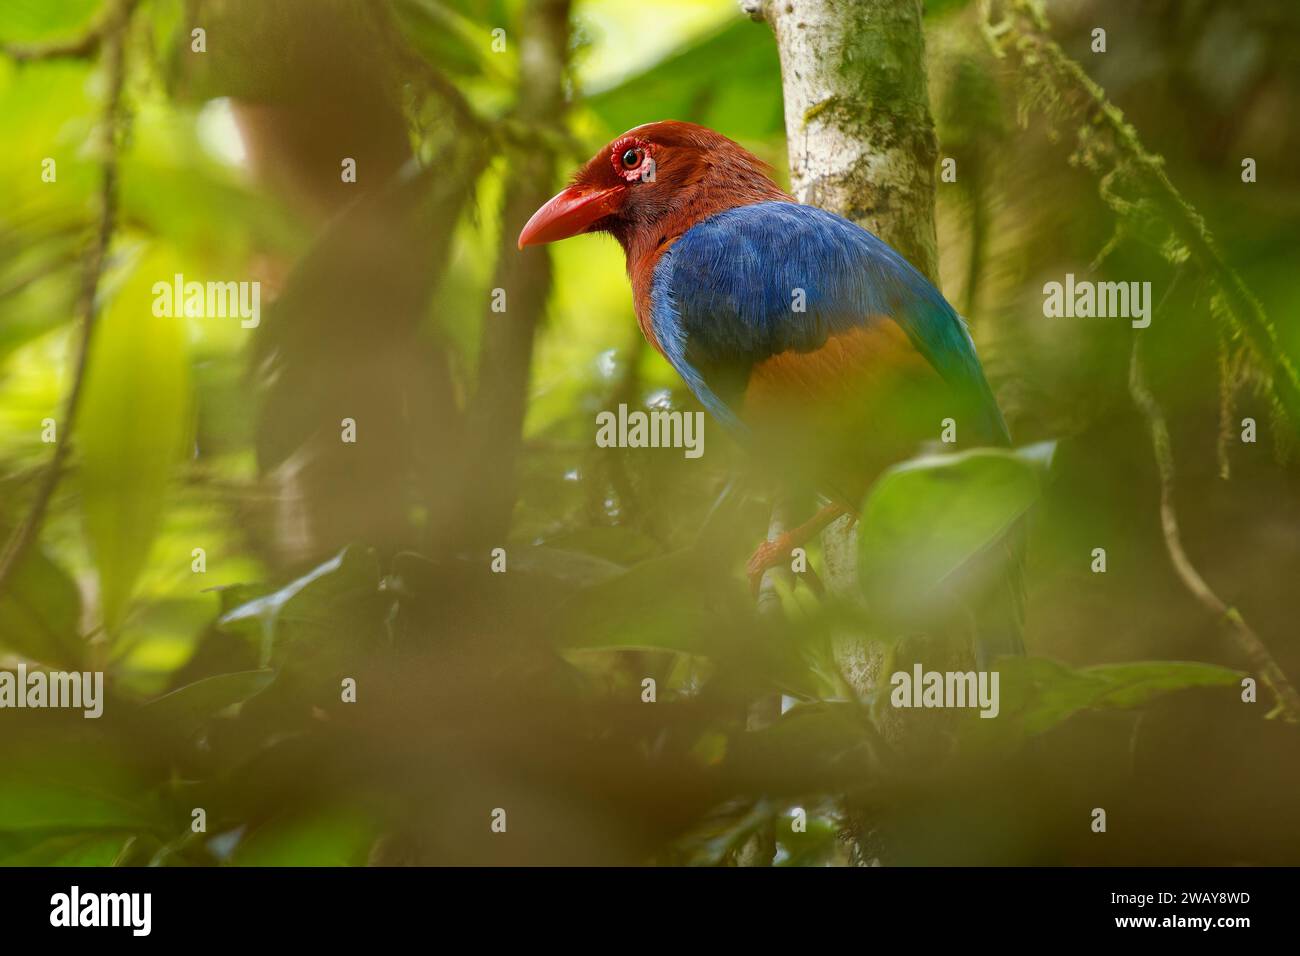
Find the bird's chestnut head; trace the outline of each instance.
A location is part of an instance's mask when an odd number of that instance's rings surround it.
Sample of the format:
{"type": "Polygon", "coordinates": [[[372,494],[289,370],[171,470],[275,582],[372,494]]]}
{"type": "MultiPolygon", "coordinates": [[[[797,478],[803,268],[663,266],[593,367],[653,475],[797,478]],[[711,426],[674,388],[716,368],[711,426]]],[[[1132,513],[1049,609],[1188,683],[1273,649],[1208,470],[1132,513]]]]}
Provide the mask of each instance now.
{"type": "Polygon", "coordinates": [[[629,252],[639,236],[676,231],[723,209],[765,200],[790,198],[771,180],[767,166],[735,142],[705,127],[674,121],[663,121],[636,127],[606,145],[576,173],[569,186],[537,210],[520,233],[518,247],[552,242],[586,232],[607,232],[615,236],[629,252]]]}

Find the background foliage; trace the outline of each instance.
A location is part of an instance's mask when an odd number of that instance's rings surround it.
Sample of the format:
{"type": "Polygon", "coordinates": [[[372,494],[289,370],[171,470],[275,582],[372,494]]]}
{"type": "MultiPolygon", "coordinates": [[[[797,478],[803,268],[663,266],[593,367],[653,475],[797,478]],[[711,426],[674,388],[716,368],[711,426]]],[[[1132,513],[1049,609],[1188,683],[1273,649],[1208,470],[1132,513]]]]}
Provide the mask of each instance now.
{"type": "MultiPolygon", "coordinates": [[[[1218,308],[1208,275],[1171,259],[1158,230],[1123,232],[1069,107],[1040,110],[1046,92],[1015,60],[993,56],[975,4],[928,4],[930,87],[942,155],[958,159],[959,178],[938,193],[942,288],[967,316],[1020,452],[925,457],[880,484],[869,503],[859,546],[870,613],[781,585],[782,614],[758,615],[740,571],[766,526],[767,502],[722,490],[744,463],[715,430],[697,462],[672,451],[595,449],[594,413],[620,403],[698,407],[637,332],[618,246],[594,237],[518,254],[518,222],[583,158],[625,128],[668,117],[712,125],[784,169],[780,70],[771,36],[729,2],[355,0],[141,0],[124,35],[116,220],[97,291],[98,314],[70,455],[34,545],[0,593],[0,663],[105,670],[109,699],[100,721],[58,711],[0,711],[0,861],[13,864],[730,863],[764,832],[785,866],[877,858],[896,863],[1294,863],[1300,855],[1297,728],[1239,700],[1248,661],[1176,578],[1165,552],[1150,435],[1127,389],[1133,335],[1142,335],[1148,378],[1170,424],[1184,545],[1204,577],[1263,637],[1285,673],[1300,674],[1294,586],[1300,566],[1300,485],[1289,423],[1218,308]],[[1004,662],[1000,720],[954,719],[923,746],[896,747],[881,700],[853,702],[829,650],[847,626],[910,649],[896,619],[956,587],[953,574],[1002,527],[1029,514],[1028,660],[1004,662]],[[1152,282],[1158,307],[1151,328],[1137,334],[1122,320],[1044,319],[1041,286],[1064,275],[1152,282]],[[173,276],[263,282],[263,323],[152,317],[150,287],[173,276]],[[841,840],[845,799],[869,815],[868,843],[841,840]],[[754,701],[782,697],[781,719],[751,730],[754,701]],[[537,91],[539,54],[560,71],[555,103],[537,91]],[[358,158],[359,183],[339,183],[341,156],[358,158]],[[489,832],[492,808],[508,809],[508,835],[489,832]],[[358,421],[356,445],[336,440],[343,417],[358,421]],[[1107,808],[1108,834],[1089,831],[1091,808],[1107,808]],[[1244,416],[1259,421],[1260,442],[1239,442],[1244,416]],[[358,703],[340,703],[341,678],[357,679],[358,703]],[[207,54],[190,51],[191,26],[207,29],[207,54]],[[506,314],[489,311],[494,287],[511,292],[506,314]],[[491,548],[506,548],[509,572],[490,572],[491,548]],[[1107,548],[1107,573],[1089,572],[1094,547],[1107,548]],[[785,822],[796,806],[810,814],[805,834],[785,822]],[[207,809],[207,833],[191,832],[191,808],[207,809]],[[642,678],[658,681],[658,702],[641,702],[642,678]]],[[[1138,5],[1085,0],[1049,5],[1053,36],[1122,109],[1278,328],[1278,354],[1300,361],[1298,129],[1297,8],[1281,0],[1138,5]],[[1108,28],[1108,52],[1090,52],[1095,25],[1108,28]],[[1241,182],[1245,156],[1258,161],[1258,183],[1241,182]]],[[[101,0],[11,0],[0,9],[0,530],[24,520],[52,449],[40,437],[74,382],[79,290],[101,210],[102,127],[112,82],[99,44],[48,58],[20,53],[76,44],[104,22],[101,0]],[[57,158],[57,184],[41,182],[43,158],[57,158]]]]}

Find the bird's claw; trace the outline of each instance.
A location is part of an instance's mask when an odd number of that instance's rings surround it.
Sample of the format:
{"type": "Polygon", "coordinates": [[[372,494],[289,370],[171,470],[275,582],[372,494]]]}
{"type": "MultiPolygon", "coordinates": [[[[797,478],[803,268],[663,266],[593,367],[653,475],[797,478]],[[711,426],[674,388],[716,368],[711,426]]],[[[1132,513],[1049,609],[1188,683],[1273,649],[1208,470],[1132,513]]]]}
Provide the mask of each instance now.
{"type": "MultiPolygon", "coordinates": [[[[784,533],[759,545],[747,563],[746,572],[749,581],[752,597],[757,598],[760,592],[763,578],[767,571],[782,564],[791,555],[796,543],[792,535],[784,533]]],[[[824,586],[817,574],[810,564],[795,576],[797,581],[801,579],[813,593],[820,597],[824,595],[824,586]]]]}
{"type": "Polygon", "coordinates": [[[757,599],[761,588],[763,577],[768,570],[782,563],[791,550],[792,546],[789,535],[783,533],[776,538],[762,542],[747,562],[746,569],[752,596],[757,599]]]}

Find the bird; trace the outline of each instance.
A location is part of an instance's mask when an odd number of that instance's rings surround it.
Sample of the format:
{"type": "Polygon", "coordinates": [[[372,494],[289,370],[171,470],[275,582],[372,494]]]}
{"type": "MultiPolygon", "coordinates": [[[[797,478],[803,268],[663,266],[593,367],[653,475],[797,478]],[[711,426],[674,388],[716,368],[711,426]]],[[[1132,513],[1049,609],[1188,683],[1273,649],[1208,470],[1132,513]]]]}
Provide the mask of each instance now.
{"type": "MultiPolygon", "coordinates": [[[[905,258],[871,232],[832,212],[799,202],[775,182],[770,166],[722,133],[687,122],[665,120],[635,127],[607,144],[574,174],[568,186],[535,211],[518,236],[519,249],[592,233],[607,233],[622,245],[639,329],[706,409],[787,492],[822,503],[813,518],[759,545],[745,567],[755,592],[764,573],[843,514],[855,519],[864,496],[878,475],[939,436],[939,422],[952,418],[969,444],[1009,447],[1010,434],[980,364],[968,326],[938,290],[905,258]]],[[[978,658],[1023,653],[1019,590],[1014,583],[977,631],[978,658]]]]}

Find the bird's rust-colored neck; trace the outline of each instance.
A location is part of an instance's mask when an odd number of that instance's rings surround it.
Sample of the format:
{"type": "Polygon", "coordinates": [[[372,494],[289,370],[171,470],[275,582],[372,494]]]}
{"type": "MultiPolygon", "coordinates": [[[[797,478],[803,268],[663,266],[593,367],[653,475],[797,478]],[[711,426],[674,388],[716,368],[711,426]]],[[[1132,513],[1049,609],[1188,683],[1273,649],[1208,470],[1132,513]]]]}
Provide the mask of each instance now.
{"type": "Polygon", "coordinates": [[[656,221],[636,225],[621,223],[610,229],[625,251],[627,272],[631,283],[638,325],[649,342],[663,352],[651,326],[652,321],[650,295],[655,269],[660,259],[685,232],[698,223],[728,209],[769,201],[795,201],[773,182],[760,162],[746,152],[738,150],[702,164],[703,172],[699,177],[683,187],[681,194],[682,201],[656,221]]]}
{"type": "Polygon", "coordinates": [[[768,201],[794,201],[792,197],[770,179],[763,164],[747,152],[739,149],[723,153],[716,151],[701,159],[698,175],[680,186],[674,207],[652,221],[644,222],[619,222],[609,229],[624,249],[628,273],[635,286],[638,273],[652,270],[659,258],[673,242],[694,225],[728,209],[768,201]]]}

